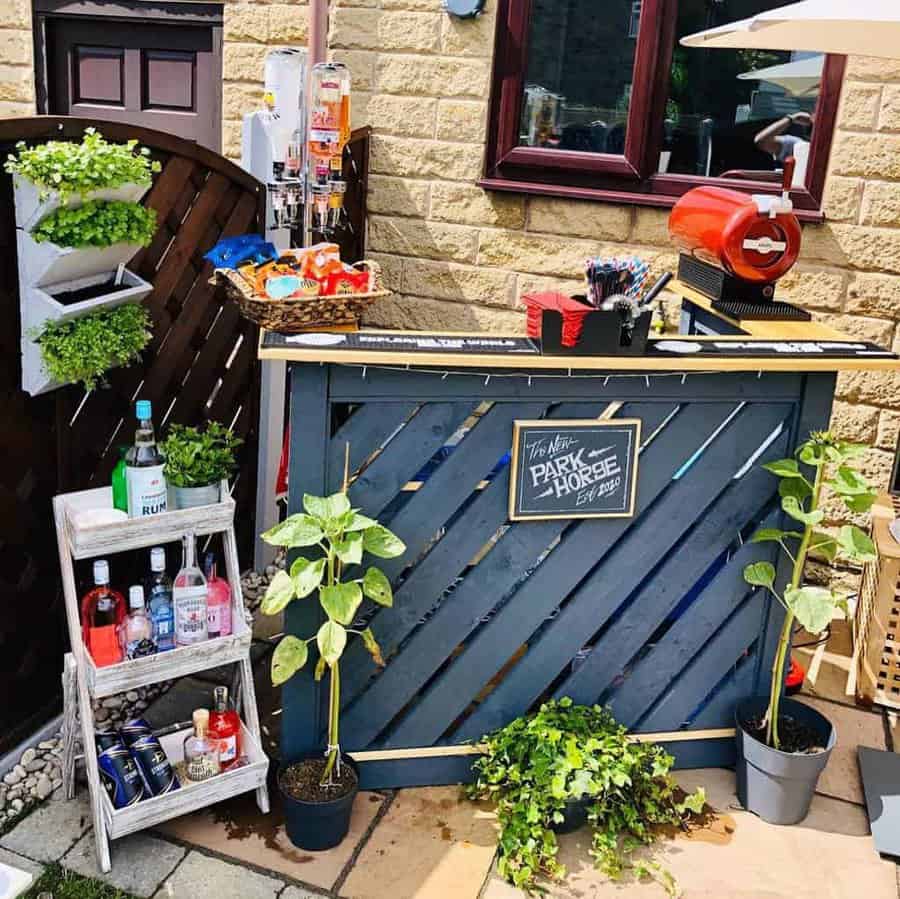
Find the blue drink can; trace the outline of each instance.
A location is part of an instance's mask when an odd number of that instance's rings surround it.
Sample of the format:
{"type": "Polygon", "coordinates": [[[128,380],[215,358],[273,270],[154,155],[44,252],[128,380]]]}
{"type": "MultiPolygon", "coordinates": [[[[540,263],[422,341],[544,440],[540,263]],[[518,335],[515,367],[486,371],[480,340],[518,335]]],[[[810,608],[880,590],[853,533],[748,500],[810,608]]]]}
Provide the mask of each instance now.
{"type": "Polygon", "coordinates": [[[122,725],[119,732],[122,740],[126,746],[130,748],[135,741],[143,737],[152,736],[152,729],[148,721],[142,718],[135,718],[127,721],[122,725]]]}
{"type": "Polygon", "coordinates": [[[98,756],[98,763],[101,782],[115,810],[138,803],[144,796],[144,788],[139,770],[128,749],[121,743],[101,750],[98,756]]]}
{"type": "Polygon", "coordinates": [[[137,766],[147,794],[151,796],[157,796],[179,789],[180,784],[158,739],[152,733],[137,738],[131,743],[129,748],[132,756],[137,766]]]}

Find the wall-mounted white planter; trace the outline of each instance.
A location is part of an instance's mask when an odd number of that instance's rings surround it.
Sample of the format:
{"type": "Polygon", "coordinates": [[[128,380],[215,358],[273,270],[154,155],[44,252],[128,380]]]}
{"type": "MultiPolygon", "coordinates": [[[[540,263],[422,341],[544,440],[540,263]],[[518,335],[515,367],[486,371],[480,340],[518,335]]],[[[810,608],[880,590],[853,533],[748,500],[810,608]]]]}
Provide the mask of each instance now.
{"type": "Polygon", "coordinates": [[[51,380],[44,368],[39,345],[30,335],[38,334],[48,321],[64,321],[77,318],[89,313],[143,300],[152,290],[153,286],[129,270],[123,268],[118,283],[103,295],[75,303],[65,304],[56,299],[62,294],[100,284],[115,278],[117,274],[115,269],[77,279],[41,286],[27,286],[21,283],[20,294],[22,329],[22,361],[23,389],[33,396],[46,392],[61,385],[51,380]]]}
{"type": "Polygon", "coordinates": [[[16,174],[13,179],[16,223],[18,228],[30,230],[44,217],[62,205],[72,208],[80,206],[86,200],[94,199],[132,201],[136,202],[140,200],[149,188],[149,184],[128,183],[117,188],[102,189],[90,192],[83,198],[77,194],[69,197],[65,204],[61,203],[59,194],[52,190],[42,202],[39,198],[40,190],[36,185],[16,174]]]}
{"type": "Polygon", "coordinates": [[[140,248],[140,244],[123,242],[107,247],[84,247],[80,248],[62,247],[49,242],[37,243],[27,231],[17,229],[17,245],[20,276],[23,284],[41,286],[80,279],[101,272],[115,271],[119,265],[128,263],[140,248]]]}

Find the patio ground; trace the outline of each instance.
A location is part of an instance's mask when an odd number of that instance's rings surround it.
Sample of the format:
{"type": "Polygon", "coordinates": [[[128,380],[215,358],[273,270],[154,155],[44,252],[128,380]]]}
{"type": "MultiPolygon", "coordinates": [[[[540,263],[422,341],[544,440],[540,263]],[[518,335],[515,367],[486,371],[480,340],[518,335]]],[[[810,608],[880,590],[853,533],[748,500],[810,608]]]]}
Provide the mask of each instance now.
{"type": "MultiPolygon", "coordinates": [[[[357,899],[511,899],[523,895],[495,876],[495,825],[491,809],[462,800],[457,787],[439,787],[359,794],[349,836],[341,846],[327,853],[307,853],[292,846],[285,835],[277,806],[271,815],[261,819],[251,795],[168,823],[154,833],[138,834],[112,843],[113,871],[101,877],[96,869],[86,790],[70,802],[55,797],[0,839],[0,861],[35,871],[56,860],[66,869],[102,879],[133,896],[160,899],[308,899],[323,896],[357,899]]],[[[869,833],[855,758],[856,745],[894,749],[891,723],[884,713],[853,708],[843,691],[844,639],[838,628],[806,691],[837,725],[839,740],[807,820],[788,829],[768,825],[737,807],[733,772],[717,769],[678,772],[678,779],[688,790],[702,784],[717,815],[704,829],[660,843],[654,856],[675,876],[688,899],[843,899],[854,896],[881,899],[900,898],[896,865],[877,856],[869,833]]],[[[583,830],[561,838],[561,857],[570,872],[564,884],[550,886],[550,896],[566,899],[664,895],[662,888],[652,883],[611,883],[592,869],[588,855],[589,835],[583,830]]],[[[167,701],[182,701],[204,686],[186,684],[167,701]]]]}

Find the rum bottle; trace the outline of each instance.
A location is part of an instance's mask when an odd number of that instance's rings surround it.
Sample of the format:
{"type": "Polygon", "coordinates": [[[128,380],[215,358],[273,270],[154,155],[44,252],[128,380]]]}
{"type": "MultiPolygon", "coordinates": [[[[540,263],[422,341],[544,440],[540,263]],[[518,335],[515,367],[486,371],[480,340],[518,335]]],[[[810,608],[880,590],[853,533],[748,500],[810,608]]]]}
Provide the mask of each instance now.
{"type": "Polygon", "coordinates": [[[311,159],[340,156],[350,134],[350,72],[342,63],[320,63],[312,67],[311,75],[309,138],[309,151],[311,159]]]}
{"type": "Polygon", "coordinates": [[[173,596],[176,642],[178,646],[191,645],[205,641],[208,637],[207,583],[202,571],[196,566],[196,548],[194,532],[188,532],[183,538],[183,564],[174,581],[173,596]]]}
{"type": "Polygon", "coordinates": [[[165,548],[161,547],[151,548],[150,561],[151,572],[146,581],[146,590],[151,620],[153,624],[153,634],[159,653],[175,649],[175,632],[173,602],[173,582],[166,572],[165,548]]]}
{"type": "Polygon", "coordinates": [[[128,451],[125,457],[128,513],[130,517],[141,517],[165,512],[167,508],[167,488],[164,472],[164,458],[157,445],[152,420],[152,407],[149,401],[141,400],[136,403],[136,415],[138,422],[134,444],[128,451]]]}
{"type": "Polygon", "coordinates": [[[220,761],[222,770],[226,770],[236,762],[241,754],[240,738],[241,734],[241,723],[237,712],[229,704],[227,686],[217,686],[213,692],[213,708],[209,716],[209,734],[219,741],[220,761]]]}
{"type": "Polygon", "coordinates": [[[153,639],[153,624],[145,606],[144,588],[140,585],[134,585],[129,588],[129,612],[124,619],[119,628],[120,642],[124,655],[128,659],[134,659],[154,654],[157,650],[156,644],[153,639]]]}
{"type": "Polygon", "coordinates": [[[119,641],[118,628],[125,616],[125,604],[122,595],[110,587],[109,569],[107,560],[96,560],[93,565],[94,588],[83,597],[81,604],[81,620],[84,644],[98,667],[114,664],[122,661],[123,653],[119,641]]]}
{"type": "Polygon", "coordinates": [[[217,576],[217,569],[214,552],[207,552],[204,557],[204,573],[207,583],[208,635],[210,639],[217,637],[231,635],[232,629],[231,589],[227,581],[217,576]]]}
{"type": "Polygon", "coordinates": [[[194,729],[193,733],[184,740],[184,748],[185,771],[189,779],[196,782],[206,780],[220,773],[221,769],[219,745],[219,741],[209,735],[209,726],[210,712],[205,709],[196,709],[192,717],[194,729]]]}

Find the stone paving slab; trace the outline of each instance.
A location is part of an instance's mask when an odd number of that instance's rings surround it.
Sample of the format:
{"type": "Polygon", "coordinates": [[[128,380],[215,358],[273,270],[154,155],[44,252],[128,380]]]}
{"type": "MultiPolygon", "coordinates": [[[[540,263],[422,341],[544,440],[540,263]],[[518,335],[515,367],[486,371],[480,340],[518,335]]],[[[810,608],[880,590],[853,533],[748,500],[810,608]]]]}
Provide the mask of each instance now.
{"type": "Polygon", "coordinates": [[[144,833],[138,833],[110,842],[112,869],[109,873],[103,874],[97,866],[93,832],[89,831],[62,859],[61,863],[65,868],[87,877],[96,878],[125,892],[144,899],[151,897],[184,857],[189,850],[144,833]]]}
{"type": "Polygon", "coordinates": [[[459,787],[431,787],[399,791],[367,842],[350,874],[340,890],[342,896],[360,899],[476,899],[489,872],[495,851],[497,834],[494,814],[490,808],[461,800],[459,787]]]}
{"type": "Polygon", "coordinates": [[[23,870],[33,875],[36,881],[40,877],[44,870],[44,866],[26,857],[14,852],[0,848],[0,863],[23,870]]]}
{"type": "Polygon", "coordinates": [[[278,899],[329,899],[325,894],[317,893],[295,886],[289,886],[281,893],[278,899]]]}
{"type": "Polygon", "coordinates": [[[354,804],[348,836],[337,848],[324,852],[310,852],[296,848],[286,834],[277,795],[272,790],[273,808],[269,816],[262,816],[256,806],[254,795],[248,794],[199,812],[167,822],[159,826],[158,832],[227,857],[246,862],[310,885],[331,889],[342,872],[384,801],[379,794],[360,791],[354,804]]]}
{"type": "Polygon", "coordinates": [[[166,879],[155,895],[156,899],[274,899],[284,887],[284,882],[248,869],[244,866],[233,864],[192,850],[171,876],[166,879]]]}
{"type": "Polygon", "coordinates": [[[40,806],[8,833],[0,839],[0,846],[35,860],[45,862],[57,861],[78,841],[91,826],[91,810],[87,790],[82,788],[74,800],[54,797],[40,806]]]}

